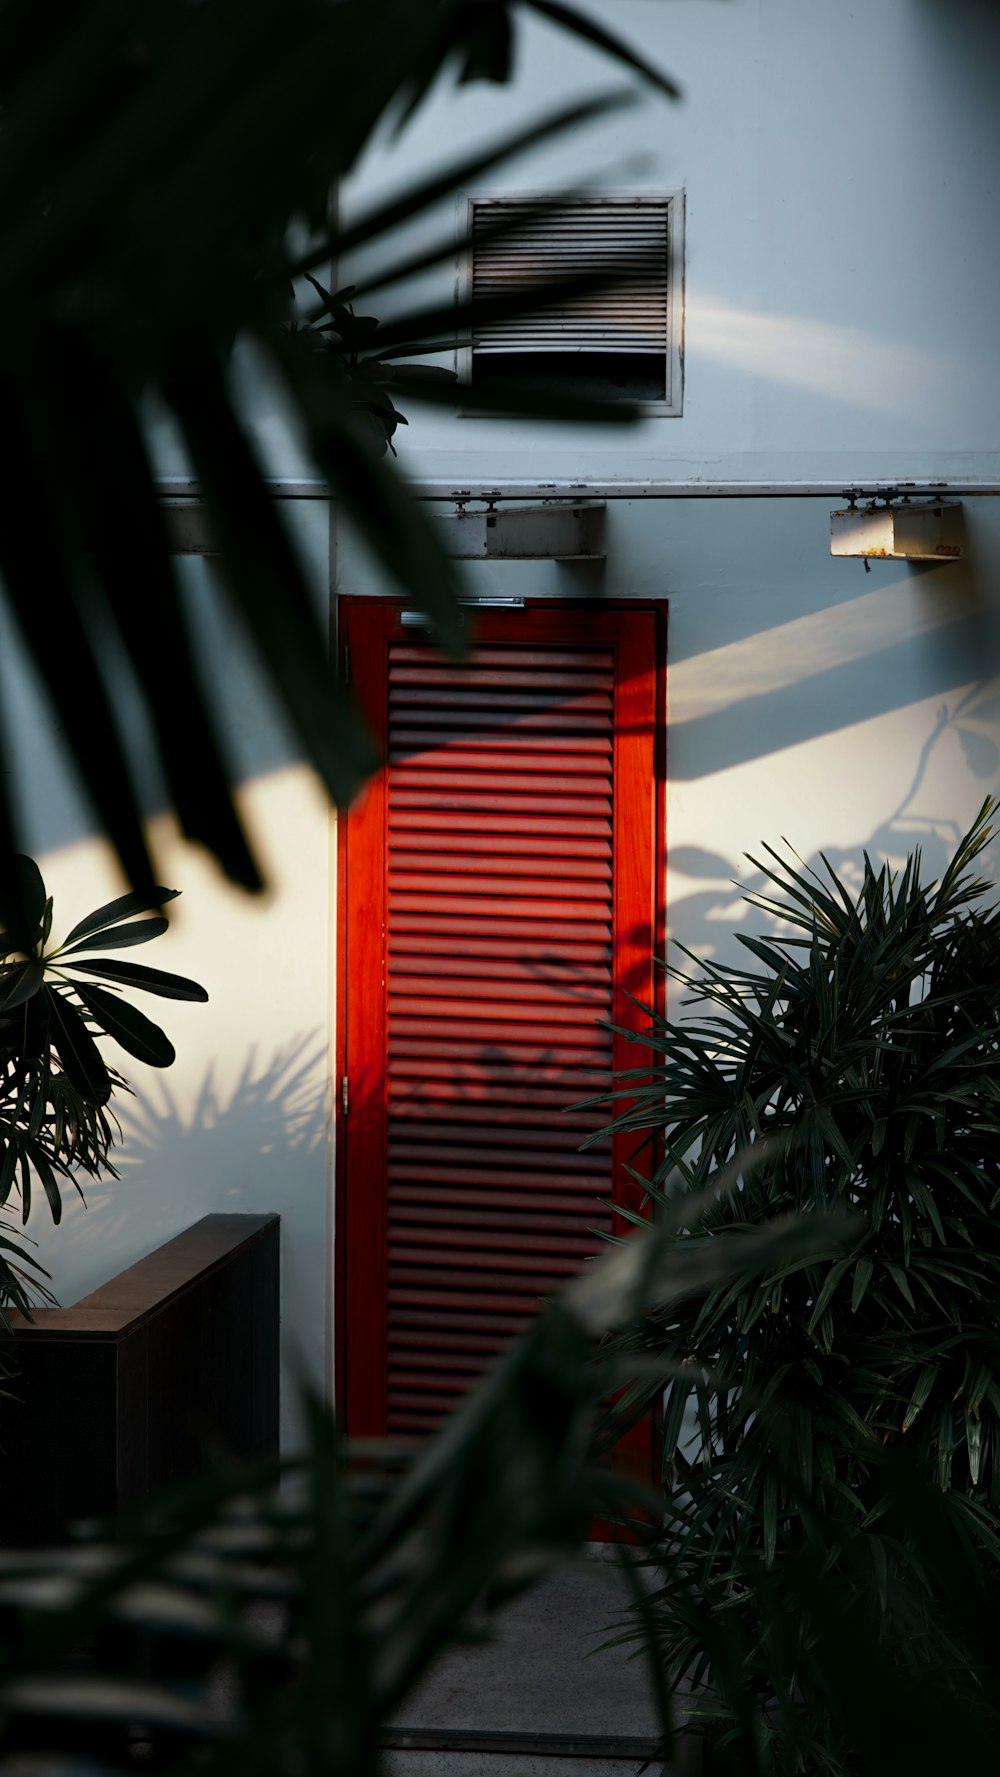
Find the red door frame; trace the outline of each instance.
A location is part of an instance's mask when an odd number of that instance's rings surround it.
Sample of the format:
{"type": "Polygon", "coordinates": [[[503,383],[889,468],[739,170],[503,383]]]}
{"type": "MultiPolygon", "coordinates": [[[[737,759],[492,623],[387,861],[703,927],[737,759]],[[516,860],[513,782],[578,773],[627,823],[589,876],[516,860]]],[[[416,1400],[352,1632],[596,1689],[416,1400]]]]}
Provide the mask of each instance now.
{"type": "MultiPolygon", "coordinates": [[[[647,745],[652,745],[653,792],[649,828],[643,835],[652,888],[649,922],[653,942],[649,953],[634,941],[623,968],[617,955],[613,1022],[628,1027],[637,1011],[625,990],[662,1013],[665,1003],[665,974],[653,964],[666,953],[666,603],[616,600],[603,603],[532,599],[525,608],[534,619],[551,612],[551,635],[534,634],[532,640],[563,640],[569,614],[604,620],[592,639],[606,639],[620,613],[642,613],[652,618],[653,660],[642,654],[642,639],[634,636],[616,680],[615,730],[622,748],[616,763],[614,851],[618,858],[620,823],[643,813],[647,745]],[[654,722],[651,741],[644,744],[640,706],[652,683],[654,722]]],[[[385,1018],[383,994],[377,1006],[378,1042],[368,1045],[373,1059],[353,1067],[347,1110],[341,1090],[335,1094],[335,1240],[334,1289],[335,1397],[339,1414],[353,1436],[382,1436],[385,1419],[385,1314],[380,1316],[380,1331],[372,1338],[373,1316],[359,1316],[350,1282],[360,1276],[384,1278],[386,1247],[384,1168],[378,1190],[361,1215],[347,1199],[347,1139],[383,1154],[381,1081],[385,1078],[385,1018]],[[347,1345],[354,1333],[349,1399],[347,1345]]],[[[337,1083],[346,1080],[352,1004],[348,990],[348,971],[381,980],[384,917],[385,795],[380,771],[338,821],[335,1062],[337,1083]],[[349,859],[355,895],[360,891],[371,915],[355,927],[349,948],[347,897],[349,859]]],[[[359,685],[352,655],[352,679],[377,734],[385,731],[387,678],[383,653],[390,640],[414,640],[412,631],[401,626],[398,607],[388,598],[341,595],[337,603],[338,647],[346,645],[353,608],[382,609],[383,669],[359,685]]],[[[623,1170],[630,1151],[620,1139],[613,1157],[617,1200],[632,1207],[639,1191],[623,1170]]],[[[477,611],[477,640],[508,640],[509,612],[477,611]]],[[[648,1050],[615,1036],[612,1066],[617,1069],[646,1064],[648,1050]]],[[[648,1433],[631,1452],[648,1475],[652,1463],[652,1440],[648,1433]]]]}

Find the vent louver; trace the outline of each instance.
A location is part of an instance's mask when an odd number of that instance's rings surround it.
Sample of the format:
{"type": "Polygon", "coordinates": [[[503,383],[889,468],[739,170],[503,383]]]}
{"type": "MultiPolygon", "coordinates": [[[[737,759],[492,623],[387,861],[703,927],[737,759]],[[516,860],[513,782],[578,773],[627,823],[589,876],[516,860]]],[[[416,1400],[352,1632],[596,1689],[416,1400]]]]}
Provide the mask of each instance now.
{"type": "Polygon", "coordinates": [[[670,200],[581,202],[540,210],[525,202],[498,200],[473,204],[471,290],[476,299],[497,298],[523,288],[606,271],[610,278],[621,279],[606,289],[573,295],[537,314],[487,324],[476,329],[473,353],[581,353],[664,354],[668,351],[670,314],[670,200]],[[520,215],[524,224],[490,240],[488,232],[501,217],[516,224],[520,215]]]}

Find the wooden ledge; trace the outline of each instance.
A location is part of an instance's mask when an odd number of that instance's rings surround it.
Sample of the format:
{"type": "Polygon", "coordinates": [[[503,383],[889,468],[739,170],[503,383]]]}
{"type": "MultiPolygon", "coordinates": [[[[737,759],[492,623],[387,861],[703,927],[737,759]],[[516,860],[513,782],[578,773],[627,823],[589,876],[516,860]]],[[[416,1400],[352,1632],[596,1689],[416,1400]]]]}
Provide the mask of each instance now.
{"type": "Polygon", "coordinates": [[[170,1301],[195,1288],[242,1249],[250,1249],[280,1222],[277,1214],[214,1214],[208,1215],[120,1273],[72,1307],[37,1308],[30,1319],[11,1309],[7,1316],[17,1341],[62,1338],[114,1339],[131,1332],[170,1301]]]}

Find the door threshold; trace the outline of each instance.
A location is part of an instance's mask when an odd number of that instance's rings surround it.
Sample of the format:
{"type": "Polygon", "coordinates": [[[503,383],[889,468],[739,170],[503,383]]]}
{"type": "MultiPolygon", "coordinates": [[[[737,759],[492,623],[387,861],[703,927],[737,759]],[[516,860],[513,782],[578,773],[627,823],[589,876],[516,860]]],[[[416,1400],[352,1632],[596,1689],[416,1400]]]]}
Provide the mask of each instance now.
{"type": "Polygon", "coordinates": [[[621,1736],[593,1734],[570,1735],[542,1732],[534,1734],[501,1730],[479,1731],[467,1728],[411,1729],[397,1727],[380,1734],[379,1743],[385,1750],[410,1751],[464,1751],[472,1753],[500,1753],[588,1758],[654,1760],[660,1753],[660,1741],[647,1736],[621,1736]]]}

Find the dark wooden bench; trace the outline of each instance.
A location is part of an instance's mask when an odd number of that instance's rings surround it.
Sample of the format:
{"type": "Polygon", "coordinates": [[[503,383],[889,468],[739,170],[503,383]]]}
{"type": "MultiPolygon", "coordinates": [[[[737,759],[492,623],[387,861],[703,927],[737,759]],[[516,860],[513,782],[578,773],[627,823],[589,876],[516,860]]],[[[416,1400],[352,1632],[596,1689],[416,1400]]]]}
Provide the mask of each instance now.
{"type": "Polygon", "coordinates": [[[279,1216],[212,1213],[71,1307],[37,1310],[32,1322],[12,1312],[13,1358],[19,1373],[10,1386],[17,1399],[0,1401],[0,1544],[22,1546],[60,1541],[73,1521],[111,1515],[165,1486],[198,1473],[210,1448],[245,1456],[274,1454],[278,1440],[279,1216]]]}

